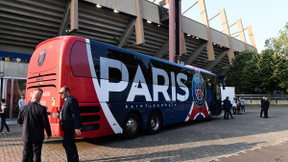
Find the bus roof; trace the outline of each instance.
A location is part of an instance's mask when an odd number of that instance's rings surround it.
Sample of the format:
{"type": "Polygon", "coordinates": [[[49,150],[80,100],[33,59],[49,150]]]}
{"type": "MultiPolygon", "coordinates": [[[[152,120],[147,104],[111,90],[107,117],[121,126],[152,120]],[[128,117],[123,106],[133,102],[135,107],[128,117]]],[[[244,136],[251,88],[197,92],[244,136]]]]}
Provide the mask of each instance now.
{"type": "Polygon", "coordinates": [[[104,43],[92,40],[94,42],[99,45],[103,46],[107,46],[106,47],[111,49],[116,50],[123,52],[127,52],[135,55],[147,57],[151,59],[157,60],[157,61],[169,64],[183,68],[191,70],[196,71],[196,69],[200,71],[201,73],[205,73],[207,74],[216,76],[217,75],[207,70],[200,68],[189,65],[182,65],[170,62],[162,59],[147,55],[136,52],[129,50],[118,47],[104,43]]]}
{"type": "Polygon", "coordinates": [[[64,40],[62,39],[68,39],[70,37],[76,37],[74,36],[61,36],[57,37],[51,38],[40,43],[35,47],[38,48],[44,44],[54,40],[60,39],[64,40]]]}
{"type": "MultiPolygon", "coordinates": [[[[196,69],[200,71],[201,73],[205,73],[207,74],[216,76],[217,75],[207,70],[200,68],[189,65],[182,65],[170,62],[162,59],[147,55],[136,52],[129,50],[118,47],[101,42],[96,41],[92,40],[88,39],[99,45],[104,46],[111,49],[116,50],[123,52],[130,53],[135,55],[142,56],[159,61],[160,62],[165,63],[176,66],[187,69],[191,70],[196,71],[196,69]]],[[[57,39],[68,39],[73,37],[74,38],[82,38],[83,40],[83,37],[73,36],[60,36],[58,37],[52,38],[42,42],[35,48],[37,48],[43,44],[57,39]]]]}

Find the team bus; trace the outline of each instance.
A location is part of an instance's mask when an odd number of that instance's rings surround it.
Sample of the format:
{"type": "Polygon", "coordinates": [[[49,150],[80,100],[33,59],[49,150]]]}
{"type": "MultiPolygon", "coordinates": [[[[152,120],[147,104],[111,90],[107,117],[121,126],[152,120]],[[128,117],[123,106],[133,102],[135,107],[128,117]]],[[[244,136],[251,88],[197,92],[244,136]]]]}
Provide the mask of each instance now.
{"type": "Polygon", "coordinates": [[[156,58],[91,40],[74,36],[61,36],[44,41],[37,46],[30,61],[27,78],[26,95],[27,101],[31,97],[34,89],[39,88],[43,89],[43,95],[41,100],[41,104],[45,105],[49,114],[49,119],[53,136],[63,136],[59,123],[59,119],[55,117],[55,113],[59,113],[64,102],[58,93],[61,87],[65,85],[70,88],[71,95],[78,99],[83,124],[81,137],[88,138],[93,138],[107,135],[120,134],[127,138],[132,138],[136,136],[140,130],[146,130],[151,133],[156,133],[165,125],[205,118],[211,118],[212,115],[218,115],[222,112],[220,106],[217,101],[218,82],[216,75],[208,71],[194,67],[180,65],[156,58]]]}

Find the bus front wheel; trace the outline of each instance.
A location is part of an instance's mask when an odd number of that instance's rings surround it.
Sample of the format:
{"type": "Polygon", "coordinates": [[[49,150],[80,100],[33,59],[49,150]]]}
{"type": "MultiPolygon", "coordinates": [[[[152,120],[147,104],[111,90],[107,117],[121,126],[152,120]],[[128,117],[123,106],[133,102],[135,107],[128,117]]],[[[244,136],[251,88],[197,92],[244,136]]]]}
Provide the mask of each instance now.
{"type": "Polygon", "coordinates": [[[155,111],[151,113],[149,118],[148,125],[148,133],[153,134],[155,134],[159,132],[162,127],[162,120],[161,115],[157,112],[155,111]]]}
{"type": "Polygon", "coordinates": [[[131,113],[127,115],[124,123],[123,132],[123,137],[126,139],[131,139],[135,137],[139,134],[140,128],[140,121],[139,117],[135,114],[133,113],[131,113]]]}

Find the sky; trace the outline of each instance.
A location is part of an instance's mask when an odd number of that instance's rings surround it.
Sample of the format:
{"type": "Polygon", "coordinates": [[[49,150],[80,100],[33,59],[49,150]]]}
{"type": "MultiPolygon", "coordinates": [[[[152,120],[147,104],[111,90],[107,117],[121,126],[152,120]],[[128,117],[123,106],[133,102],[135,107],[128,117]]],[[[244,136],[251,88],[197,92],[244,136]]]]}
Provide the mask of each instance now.
{"type": "MultiPolygon", "coordinates": [[[[252,26],[253,31],[257,49],[259,53],[264,49],[265,40],[270,38],[279,36],[279,31],[284,29],[285,26],[288,21],[288,0],[205,0],[207,13],[208,13],[208,20],[219,12],[220,10],[225,9],[229,25],[231,25],[237,21],[238,19],[242,19],[243,27],[252,26]]],[[[199,5],[197,4],[191,9],[183,15],[201,23],[201,19],[199,5]]],[[[221,19],[219,15],[209,22],[210,27],[215,29],[219,31],[222,31],[221,19]]],[[[198,0],[182,0],[182,12],[196,2],[198,0]]],[[[230,34],[238,31],[236,24],[230,28],[230,34]]],[[[247,30],[245,30],[245,34],[247,43],[251,44],[250,41],[247,30]]],[[[155,0],[156,3],[161,0],[155,0]]],[[[239,37],[236,38],[240,39],[239,37]]]]}

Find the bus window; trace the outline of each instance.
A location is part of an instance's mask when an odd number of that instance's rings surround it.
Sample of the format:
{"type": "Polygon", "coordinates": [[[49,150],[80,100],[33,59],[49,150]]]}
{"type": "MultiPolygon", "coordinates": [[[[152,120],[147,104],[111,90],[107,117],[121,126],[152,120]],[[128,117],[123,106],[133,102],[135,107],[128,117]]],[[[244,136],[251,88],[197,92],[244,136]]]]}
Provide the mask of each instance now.
{"type": "Polygon", "coordinates": [[[121,53],[118,51],[110,49],[104,46],[102,46],[98,44],[93,41],[90,42],[92,58],[94,59],[98,59],[99,61],[100,57],[113,59],[120,60],[121,60],[121,53]]]}
{"type": "Polygon", "coordinates": [[[90,69],[88,64],[87,63],[88,58],[86,52],[86,42],[76,41],[73,46],[71,50],[70,57],[71,68],[74,76],[81,77],[91,77],[91,74],[89,70],[86,69],[90,69]]]}
{"type": "Polygon", "coordinates": [[[96,72],[96,76],[102,79],[106,79],[111,81],[112,82],[117,82],[121,81],[122,76],[121,74],[121,64],[119,63],[118,62],[117,67],[120,67],[119,69],[115,68],[108,68],[108,67],[101,70],[100,65],[100,60],[102,61],[102,65],[108,65],[112,63],[108,59],[119,60],[121,59],[121,53],[118,51],[112,50],[107,48],[103,46],[101,46],[92,41],[91,42],[91,52],[93,60],[94,66],[96,72]]]}
{"type": "Polygon", "coordinates": [[[150,61],[150,59],[146,57],[144,57],[140,55],[135,55],[128,53],[123,52],[121,55],[122,62],[127,66],[129,73],[129,82],[133,82],[133,80],[135,76],[136,72],[138,68],[139,67],[140,67],[143,75],[145,79],[147,84],[152,84],[152,77],[151,73],[152,71],[152,67],[150,61]]]}

